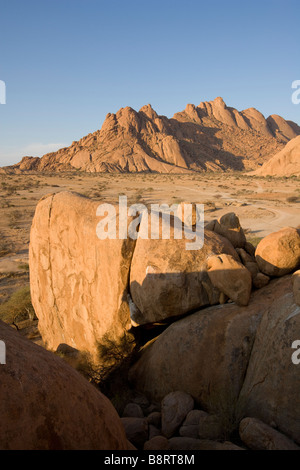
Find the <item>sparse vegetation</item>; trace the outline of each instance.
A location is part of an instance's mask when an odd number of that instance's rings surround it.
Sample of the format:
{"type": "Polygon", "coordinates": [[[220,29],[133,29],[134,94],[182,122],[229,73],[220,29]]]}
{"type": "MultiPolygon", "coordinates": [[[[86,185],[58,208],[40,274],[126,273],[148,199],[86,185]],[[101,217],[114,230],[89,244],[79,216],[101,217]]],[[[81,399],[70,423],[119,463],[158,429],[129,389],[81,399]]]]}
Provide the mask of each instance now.
{"type": "Polygon", "coordinates": [[[30,290],[29,285],[20,289],[13,293],[11,297],[7,301],[0,305],[0,319],[6,323],[18,326],[17,323],[24,320],[32,320],[36,319],[35,313],[31,301],[30,290]]]}
{"type": "Polygon", "coordinates": [[[88,354],[82,354],[77,364],[77,370],[81,373],[91,382],[97,385],[100,389],[112,402],[119,412],[126,402],[127,398],[130,394],[130,390],[127,377],[129,369],[136,355],[136,344],[133,335],[126,333],[119,341],[115,341],[106,334],[98,344],[98,365],[93,362],[88,354]],[[120,390],[122,391],[120,395],[120,390]]]}
{"type": "Polygon", "coordinates": [[[245,236],[247,237],[246,238],[248,242],[249,242],[256,248],[259,243],[262,239],[264,237],[257,237],[250,234],[245,236]]]}
{"type": "Polygon", "coordinates": [[[18,268],[21,270],[29,271],[29,264],[27,263],[23,263],[19,265],[18,264],[18,268]]]}

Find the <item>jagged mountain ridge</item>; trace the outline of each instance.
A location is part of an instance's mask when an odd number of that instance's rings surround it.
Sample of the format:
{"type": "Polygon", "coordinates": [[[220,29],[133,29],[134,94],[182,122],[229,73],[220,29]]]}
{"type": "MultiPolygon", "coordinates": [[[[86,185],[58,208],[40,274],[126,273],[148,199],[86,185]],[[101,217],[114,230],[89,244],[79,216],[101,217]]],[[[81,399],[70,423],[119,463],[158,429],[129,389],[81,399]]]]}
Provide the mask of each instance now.
{"type": "Polygon", "coordinates": [[[177,113],[171,118],[160,116],[148,105],[142,107],[138,113],[130,107],[122,108],[115,114],[108,114],[101,129],[84,137],[70,146],[45,155],[41,158],[35,157],[24,157],[21,162],[5,169],[15,171],[53,171],[80,170],[90,172],[156,172],[160,173],[198,171],[252,170],[256,168],[282,149],[289,140],[300,134],[300,127],[295,123],[276,115],[269,116],[266,120],[260,112],[253,108],[239,112],[235,108],[227,107],[222,98],[218,97],[213,101],[200,103],[199,107],[188,103],[184,111],[177,113]]]}

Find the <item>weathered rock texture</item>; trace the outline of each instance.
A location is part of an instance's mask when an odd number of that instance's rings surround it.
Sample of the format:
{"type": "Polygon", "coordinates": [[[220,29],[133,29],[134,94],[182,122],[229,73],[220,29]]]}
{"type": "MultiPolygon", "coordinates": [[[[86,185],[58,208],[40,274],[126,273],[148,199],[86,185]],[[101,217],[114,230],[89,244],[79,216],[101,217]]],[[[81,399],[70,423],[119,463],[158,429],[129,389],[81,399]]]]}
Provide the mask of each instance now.
{"type": "Polygon", "coordinates": [[[208,258],[207,265],[208,275],[213,285],[237,304],[240,305],[248,305],[250,298],[252,283],[252,278],[250,273],[245,266],[230,255],[224,254],[215,255],[208,258]]]}
{"type": "Polygon", "coordinates": [[[242,248],[245,246],[246,240],[242,227],[240,225],[239,219],[236,214],[231,212],[223,215],[216,221],[213,230],[217,233],[228,239],[232,244],[236,248],[242,248]]]}
{"type": "Polygon", "coordinates": [[[240,307],[234,304],[228,304],[210,307],[193,314],[172,324],[151,344],[145,347],[140,358],[130,371],[130,379],[136,388],[147,394],[154,400],[160,400],[171,391],[182,390],[192,395],[199,406],[212,412],[216,411],[233,414],[234,410],[234,405],[241,389],[257,327],[266,307],[266,296],[271,297],[271,292],[263,289],[253,295],[248,307],[240,307]]]}
{"type": "Polygon", "coordinates": [[[183,422],[189,412],[193,409],[194,405],[194,401],[192,397],[188,394],[184,392],[180,391],[175,391],[170,393],[164,397],[161,404],[162,416],[162,432],[165,437],[169,438],[173,436],[183,422]]]}
{"type": "Polygon", "coordinates": [[[140,358],[132,368],[129,377],[135,387],[155,400],[159,400],[171,391],[182,390],[190,394],[201,408],[218,415],[225,426],[229,429],[244,416],[258,417],[268,424],[274,420],[280,430],[295,439],[299,439],[299,418],[300,414],[298,397],[300,388],[298,369],[291,361],[292,350],[291,346],[297,335],[300,309],[293,301],[291,275],[272,282],[258,291],[254,292],[247,307],[240,307],[233,304],[211,307],[180,320],[170,326],[153,342],[144,348],[140,358]]]}
{"type": "Polygon", "coordinates": [[[199,427],[200,421],[209,416],[208,413],[205,412],[201,410],[197,410],[193,409],[195,410],[190,411],[186,417],[179,430],[179,433],[181,437],[199,438],[199,427]]]}
{"type": "Polygon", "coordinates": [[[275,115],[265,119],[261,113],[253,108],[238,112],[235,108],[227,107],[222,98],[218,97],[213,101],[200,103],[197,107],[191,104],[187,105],[184,111],[175,114],[171,119],[157,114],[150,105],[143,106],[138,113],[130,107],[122,108],[115,114],[108,114],[101,129],[73,143],[70,147],[45,155],[41,158],[26,157],[18,164],[11,167],[7,167],[6,171],[47,171],[80,170],[91,172],[139,172],[148,171],[164,173],[175,172],[184,172],[192,170],[203,171],[217,171],[229,169],[239,170],[256,168],[282,149],[287,142],[300,134],[300,129],[298,125],[275,115]]]}
{"type": "Polygon", "coordinates": [[[269,234],[259,242],[255,254],[256,260],[260,270],[265,274],[269,276],[282,276],[296,270],[300,264],[300,230],[290,227],[286,227],[278,231],[270,234],[269,234]]]}
{"type": "Polygon", "coordinates": [[[91,450],[101,449],[106,450],[126,450],[128,446],[121,421],[111,403],[102,394],[77,372],[58,357],[24,338],[10,327],[0,321],[0,338],[6,343],[6,365],[0,365],[0,412],[1,416],[0,435],[0,450],[64,450],[69,449],[78,450],[82,449],[91,450]]]}
{"type": "Polygon", "coordinates": [[[250,449],[255,450],[300,450],[300,447],[298,446],[291,440],[276,430],[257,419],[253,418],[244,418],[241,422],[239,428],[240,436],[242,440],[250,449]]]}
{"type": "Polygon", "coordinates": [[[135,446],[139,447],[143,447],[144,443],[148,440],[148,424],[147,420],[143,418],[129,417],[122,417],[121,420],[125,430],[128,440],[135,446]]]}
{"type": "Polygon", "coordinates": [[[60,343],[65,343],[79,350],[86,350],[97,356],[97,344],[107,333],[111,340],[119,340],[130,325],[130,317],[127,299],[127,290],[129,271],[134,245],[133,240],[100,240],[96,233],[96,226],[100,219],[96,214],[98,204],[84,197],[69,192],[63,192],[43,198],[38,204],[31,229],[29,262],[30,268],[32,302],[39,320],[39,328],[47,348],[56,350],[60,343]]]}
{"type": "MultiPolygon", "coordinates": [[[[63,343],[77,350],[91,352],[93,360],[97,360],[97,345],[108,337],[110,341],[118,342],[131,326],[157,322],[190,312],[204,306],[214,305],[222,301],[220,290],[213,285],[207,273],[207,260],[210,255],[228,254],[237,265],[239,257],[232,245],[226,238],[210,231],[205,231],[203,248],[196,250],[187,250],[186,246],[189,240],[172,238],[168,240],[143,239],[139,237],[137,241],[130,239],[120,240],[120,238],[100,240],[97,236],[97,225],[101,218],[97,216],[98,203],[73,193],[62,192],[44,197],[37,206],[31,230],[29,263],[30,267],[32,302],[39,321],[39,329],[47,348],[55,350],[63,343]]],[[[228,271],[225,279],[231,284],[231,299],[246,303],[247,292],[239,297],[236,280],[234,270],[228,271]]],[[[118,212],[116,217],[117,231],[119,219],[118,212]]],[[[247,275],[252,278],[246,269],[240,265],[247,275]]]]}
{"type": "Polygon", "coordinates": [[[206,263],[209,256],[224,253],[230,254],[234,259],[239,260],[237,254],[228,240],[210,231],[205,231],[204,246],[199,250],[186,250],[186,244],[189,240],[168,240],[138,239],[135,247],[130,274],[130,291],[133,300],[138,309],[133,315],[133,319],[136,324],[143,324],[160,321],[166,318],[178,316],[204,306],[212,305],[219,302],[220,291],[213,287],[207,273],[206,263]]]}
{"type": "Polygon", "coordinates": [[[241,416],[258,418],[267,424],[277,427],[283,433],[300,443],[300,428],[299,424],[300,410],[300,403],[299,399],[300,383],[299,366],[294,365],[291,358],[293,352],[292,343],[299,339],[300,323],[300,307],[296,305],[293,297],[291,276],[287,276],[258,291],[272,294],[273,301],[265,295],[264,302],[264,315],[257,331],[244,383],[239,398],[238,410],[241,416]]]}

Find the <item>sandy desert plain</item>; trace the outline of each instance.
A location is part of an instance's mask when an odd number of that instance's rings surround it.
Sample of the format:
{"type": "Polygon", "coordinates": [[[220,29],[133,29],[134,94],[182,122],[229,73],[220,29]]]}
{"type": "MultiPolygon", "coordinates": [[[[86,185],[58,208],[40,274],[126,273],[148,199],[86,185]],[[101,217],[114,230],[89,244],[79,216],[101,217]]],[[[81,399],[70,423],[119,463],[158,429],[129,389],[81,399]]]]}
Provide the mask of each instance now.
{"type": "MultiPolygon", "coordinates": [[[[205,208],[205,223],[228,212],[236,212],[248,239],[255,246],[266,235],[287,226],[298,227],[300,223],[300,177],[261,177],[238,172],[175,174],[112,174],[76,172],[44,174],[39,173],[21,174],[0,174],[0,313],[5,316],[8,305],[12,307],[15,301],[10,297],[17,292],[29,292],[29,277],[28,254],[31,224],[37,203],[46,194],[64,191],[73,191],[97,201],[117,204],[119,195],[127,195],[129,204],[138,203],[165,203],[170,204],[184,202],[203,203],[205,208]]],[[[37,321],[19,321],[17,326],[21,333],[38,343],[42,344],[38,329],[37,321]]]]}

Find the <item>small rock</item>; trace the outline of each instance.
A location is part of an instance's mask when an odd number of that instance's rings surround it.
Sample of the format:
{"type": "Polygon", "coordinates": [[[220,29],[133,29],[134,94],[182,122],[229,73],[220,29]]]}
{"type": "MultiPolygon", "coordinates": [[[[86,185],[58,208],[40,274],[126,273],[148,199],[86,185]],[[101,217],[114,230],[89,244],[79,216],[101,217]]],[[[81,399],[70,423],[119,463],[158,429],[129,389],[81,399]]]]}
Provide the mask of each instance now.
{"type": "Polygon", "coordinates": [[[163,436],[156,436],[144,443],[144,450],[169,450],[169,443],[167,438],[163,436]]]}
{"type": "Polygon", "coordinates": [[[240,423],[239,429],[239,433],[242,440],[246,445],[248,447],[253,450],[300,450],[300,448],[294,442],[284,435],[261,421],[255,418],[248,418],[243,419],[240,423]]]}
{"type": "Polygon", "coordinates": [[[219,218],[216,222],[214,227],[214,231],[220,235],[221,235],[229,240],[235,248],[242,248],[245,246],[246,240],[242,227],[240,225],[239,219],[235,213],[231,212],[226,214],[225,214],[219,218]]]}
{"type": "Polygon", "coordinates": [[[214,220],[216,219],[212,220],[206,225],[205,226],[205,230],[214,231],[215,223],[216,225],[216,220],[214,220]]]}
{"type": "Polygon", "coordinates": [[[150,405],[150,403],[147,397],[143,394],[139,392],[135,392],[135,395],[133,399],[132,397],[132,402],[139,405],[142,409],[142,410],[146,410],[150,405]]]}
{"type": "Polygon", "coordinates": [[[185,437],[197,439],[198,437],[198,435],[199,425],[184,425],[186,426],[181,426],[179,430],[179,434],[181,437],[185,437]]]}
{"type": "Polygon", "coordinates": [[[161,407],[162,411],[162,432],[167,438],[171,437],[175,433],[182,423],[186,417],[189,412],[193,409],[194,405],[194,401],[192,397],[188,394],[182,391],[177,391],[170,393],[163,398],[161,407]]]}
{"type": "Polygon", "coordinates": [[[247,241],[245,244],[244,248],[247,253],[253,258],[255,258],[255,249],[254,245],[253,245],[249,242],[247,241]]]}
{"type": "Polygon", "coordinates": [[[144,410],[146,416],[147,416],[153,413],[154,412],[160,412],[160,405],[156,403],[151,403],[151,405],[144,410]]]}
{"type": "Polygon", "coordinates": [[[150,426],[150,424],[159,428],[161,427],[161,413],[156,411],[157,412],[152,412],[152,413],[148,415],[147,420],[149,424],[150,426]]]}
{"type": "Polygon", "coordinates": [[[184,422],[183,421],[183,426],[188,425],[199,425],[200,420],[210,415],[206,412],[202,410],[198,410],[194,409],[195,410],[192,410],[188,413],[184,422]]]}
{"type": "Polygon", "coordinates": [[[251,256],[247,253],[245,249],[241,248],[236,248],[236,250],[243,264],[246,265],[246,263],[250,262],[250,263],[255,261],[255,258],[251,256]]]}
{"type": "Polygon", "coordinates": [[[245,266],[249,271],[251,275],[252,279],[252,280],[256,277],[259,272],[259,269],[257,263],[254,261],[250,262],[247,262],[245,265],[245,266]]]}
{"type": "Polygon", "coordinates": [[[124,427],[127,439],[135,446],[139,448],[143,448],[144,443],[148,440],[148,424],[146,419],[142,418],[126,417],[122,417],[121,420],[124,427]]]}
{"type": "Polygon", "coordinates": [[[223,426],[218,417],[214,415],[207,415],[200,418],[198,429],[198,437],[201,439],[215,440],[222,439],[224,436],[224,431],[223,426]]]}
{"type": "Polygon", "coordinates": [[[122,416],[124,417],[143,418],[144,418],[144,415],[142,409],[138,404],[134,403],[128,403],[125,407],[124,411],[122,416]]]}
{"type": "Polygon", "coordinates": [[[227,441],[222,443],[210,440],[206,440],[196,439],[185,437],[174,437],[169,440],[169,449],[172,450],[231,450],[244,450],[243,448],[239,447],[232,443],[227,441]]]}
{"type": "Polygon", "coordinates": [[[259,273],[254,277],[253,282],[253,286],[258,289],[259,289],[265,286],[269,283],[270,279],[270,278],[262,273],[259,273]]]}
{"type": "Polygon", "coordinates": [[[252,287],[252,280],[251,275],[247,268],[241,263],[237,261],[230,255],[221,254],[211,256],[207,261],[207,265],[208,275],[213,285],[235,302],[238,305],[248,305],[252,287]]]}
{"type": "Polygon", "coordinates": [[[154,437],[159,436],[161,435],[161,431],[155,426],[150,424],[149,427],[148,436],[149,440],[153,438],[154,437]]]}
{"type": "Polygon", "coordinates": [[[201,410],[193,410],[188,413],[188,414],[179,431],[180,436],[183,437],[198,438],[199,426],[200,420],[204,417],[209,415],[205,412],[201,410]]]}

